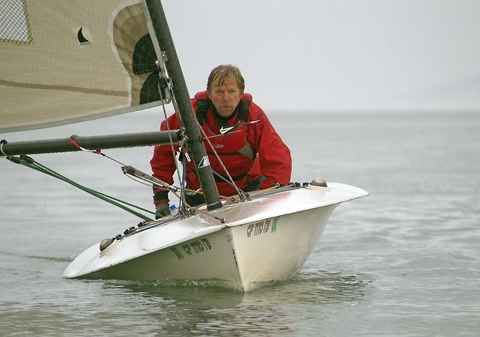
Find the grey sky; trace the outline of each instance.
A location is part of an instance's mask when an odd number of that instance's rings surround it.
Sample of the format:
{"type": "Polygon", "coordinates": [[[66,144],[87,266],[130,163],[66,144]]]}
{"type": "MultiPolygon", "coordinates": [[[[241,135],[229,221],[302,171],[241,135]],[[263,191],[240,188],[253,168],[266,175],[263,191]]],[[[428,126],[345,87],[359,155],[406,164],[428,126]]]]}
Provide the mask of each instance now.
{"type": "Polygon", "coordinates": [[[480,110],[480,0],[364,0],[360,1],[332,0],[328,1],[310,0],[281,1],[265,0],[212,0],[192,1],[164,0],[163,4],[191,95],[205,88],[206,79],[211,69],[219,64],[230,63],[240,66],[246,80],[246,91],[252,93],[255,101],[268,111],[368,110],[403,109],[425,110],[450,109],[480,110]]]}

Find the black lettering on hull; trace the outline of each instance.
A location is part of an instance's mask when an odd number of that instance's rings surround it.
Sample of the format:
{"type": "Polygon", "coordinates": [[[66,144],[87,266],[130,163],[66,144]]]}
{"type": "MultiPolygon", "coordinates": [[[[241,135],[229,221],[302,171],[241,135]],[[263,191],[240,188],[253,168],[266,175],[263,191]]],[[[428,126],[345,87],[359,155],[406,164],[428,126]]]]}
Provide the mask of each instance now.
{"type": "Polygon", "coordinates": [[[203,238],[198,240],[187,243],[182,245],[182,247],[186,254],[190,256],[204,252],[212,249],[212,245],[211,244],[207,238],[203,238]]]}
{"type": "Polygon", "coordinates": [[[273,220],[273,226],[271,226],[272,220],[273,219],[267,219],[260,222],[249,224],[247,228],[247,237],[252,237],[267,233],[271,230],[271,234],[272,233],[276,231],[276,225],[279,218],[280,217],[278,217],[273,220]]]}

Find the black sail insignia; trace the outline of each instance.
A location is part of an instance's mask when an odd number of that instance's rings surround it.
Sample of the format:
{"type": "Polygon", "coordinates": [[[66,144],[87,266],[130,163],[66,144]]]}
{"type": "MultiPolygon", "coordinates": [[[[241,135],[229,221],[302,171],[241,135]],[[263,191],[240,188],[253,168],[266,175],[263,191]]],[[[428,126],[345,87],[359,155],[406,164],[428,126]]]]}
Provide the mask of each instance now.
{"type": "Polygon", "coordinates": [[[135,45],[132,64],[133,73],[136,75],[151,73],[145,81],[141,89],[140,96],[140,104],[163,100],[166,97],[160,97],[160,92],[164,92],[167,87],[167,82],[161,75],[161,71],[157,64],[157,59],[154,47],[149,34],[145,34],[135,45]]]}

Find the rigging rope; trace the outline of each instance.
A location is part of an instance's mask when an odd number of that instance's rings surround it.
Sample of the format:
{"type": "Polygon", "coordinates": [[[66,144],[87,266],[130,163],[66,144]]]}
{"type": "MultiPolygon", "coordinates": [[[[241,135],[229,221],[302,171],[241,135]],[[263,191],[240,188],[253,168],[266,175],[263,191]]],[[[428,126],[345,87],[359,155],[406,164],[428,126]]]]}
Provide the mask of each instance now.
{"type": "MultiPolygon", "coordinates": [[[[110,157],[103,153],[101,149],[93,150],[89,150],[82,147],[74,141],[73,136],[72,137],[71,135],[70,140],[73,144],[74,145],[82,151],[96,154],[100,155],[113,161],[123,166],[126,166],[123,163],[111,157],[110,157]]],[[[170,136],[171,138],[171,135],[170,136]]]]}

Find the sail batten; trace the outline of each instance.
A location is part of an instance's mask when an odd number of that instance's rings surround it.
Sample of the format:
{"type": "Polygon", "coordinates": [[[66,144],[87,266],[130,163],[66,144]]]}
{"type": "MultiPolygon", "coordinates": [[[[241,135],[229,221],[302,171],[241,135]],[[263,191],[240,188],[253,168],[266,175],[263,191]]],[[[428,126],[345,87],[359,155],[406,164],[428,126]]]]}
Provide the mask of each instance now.
{"type": "Polygon", "coordinates": [[[132,68],[134,59],[154,63],[154,59],[133,55],[144,50],[136,45],[149,31],[141,0],[92,0],[78,1],[48,0],[19,0],[15,1],[0,1],[0,60],[0,102],[0,132],[19,131],[61,125],[139,110],[162,104],[159,100],[158,85],[161,75],[154,69],[147,73],[135,74],[132,68]]]}

